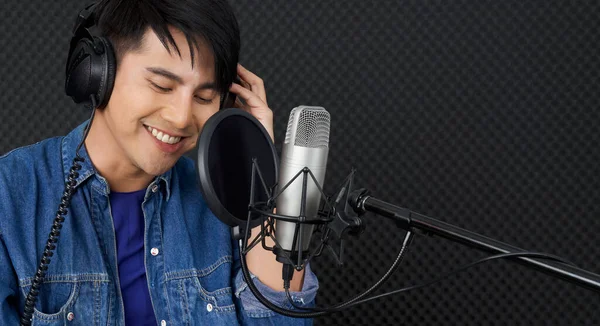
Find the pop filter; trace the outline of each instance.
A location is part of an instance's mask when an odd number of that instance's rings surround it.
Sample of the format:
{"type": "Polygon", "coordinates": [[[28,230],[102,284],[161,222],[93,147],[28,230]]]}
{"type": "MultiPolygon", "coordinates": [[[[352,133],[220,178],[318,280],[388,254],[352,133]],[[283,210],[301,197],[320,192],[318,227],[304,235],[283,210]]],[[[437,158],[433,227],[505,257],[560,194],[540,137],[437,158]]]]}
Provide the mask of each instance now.
{"type": "MultiPolygon", "coordinates": [[[[268,133],[259,121],[249,113],[240,109],[233,108],[219,111],[207,120],[199,137],[197,148],[196,168],[201,191],[208,206],[218,219],[232,227],[246,225],[249,209],[252,174],[252,162],[255,157],[265,182],[268,187],[274,186],[278,179],[278,158],[275,147],[268,133]]],[[[255,184],[254,195],[255,202],[267,201],[269,197],[257,175],[255,184]]],[[[261,220],[253,217],[251,227],[257,226],[261,220]]]]}

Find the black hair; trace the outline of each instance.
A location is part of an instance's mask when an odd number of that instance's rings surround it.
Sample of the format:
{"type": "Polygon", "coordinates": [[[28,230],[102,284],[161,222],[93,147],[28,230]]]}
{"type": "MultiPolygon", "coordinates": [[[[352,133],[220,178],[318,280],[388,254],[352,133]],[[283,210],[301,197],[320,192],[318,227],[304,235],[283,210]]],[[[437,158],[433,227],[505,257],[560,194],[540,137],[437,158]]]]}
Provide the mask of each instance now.
{"type": "Polygon", "coordinates": [[[181,31],[185,36],[189,45],[191,60],[193,67],[195,54],[203,42],[211,49],[214,57],[216,85],[221,94],[226,94],[236,75],[237,65],[239,59],[240,43],[240,36],[239,27],[232,8],[226,0],[101,0],[95,8],[96,24],[101,34],[109,39],[113,45],[116,59],[118,64],[125,53],[141,49],[144,34],[148,28],[152,29],[169,53],[174,49],[180,57],[181,53],[167,27],[171,26],[181,31]]]}

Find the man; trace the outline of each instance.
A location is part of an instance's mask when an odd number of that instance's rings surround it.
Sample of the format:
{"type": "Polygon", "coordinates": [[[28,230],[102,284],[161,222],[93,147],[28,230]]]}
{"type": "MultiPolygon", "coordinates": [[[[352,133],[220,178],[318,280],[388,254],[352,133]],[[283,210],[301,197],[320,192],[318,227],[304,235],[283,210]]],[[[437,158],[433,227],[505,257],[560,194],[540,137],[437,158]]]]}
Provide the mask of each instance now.
{"type": "MultiPolygon", "coordinates": [[[[197,187],[193,162],[182,155],[193,148],[205,121],[219,110],[222,97],[230,91],[242,99],[236,105],[254,115],[273,137],[272,111],[268,107],[264,85],[261,79],[237,63],[239,47],[239,31],[232,10],[225,1],[212,0],[178,1],[128,1],[104,0],[95,8],[98,27],[113,45],[117,64],[114,86],[105,106],[97,108],[80,154],[84,160],[74,182],[75,188],[54,254],[40,288],[33,316],[33,324],[54,325],[152,325],[310,324],[312,320],[286,318],[267,309],[252,295],[239,270],[239,255],[232,244],[230,230],[209,211],[197,187]],[[231,81],[236,73],[247,88],[231,81]]],[[[53,138],[12,151],[0,158],[0,325],[14,325],[18,323],[53,222],[53,218],[78,145],[84,136],[85,122],[66,136],[53,138]]],[[[261,292],[275,304],[287,308],[292,307],[282,290],[281,267],[273,254],[257,246],[248,253],[248,265],[261,292]]],[[[296,305],[312,305],[318,287],[316,277],[309,269],[294,275],[291,288],[296,305]]]]}

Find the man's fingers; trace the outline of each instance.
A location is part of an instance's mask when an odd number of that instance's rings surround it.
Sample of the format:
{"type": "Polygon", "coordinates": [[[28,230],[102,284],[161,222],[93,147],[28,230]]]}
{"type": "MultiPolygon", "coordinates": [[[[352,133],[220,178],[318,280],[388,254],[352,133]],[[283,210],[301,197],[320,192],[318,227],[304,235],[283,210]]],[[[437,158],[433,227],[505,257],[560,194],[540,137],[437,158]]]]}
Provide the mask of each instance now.
{"type": "Polygon", "coordinates": [[[264,81],[259,77],[244,67],[240,64],[238,64],[237,72],[240,78],[249,85],[251,91],[258,95],[263,102],[267,103],[266,90],[264,85],[264,81]]]}
{"type": "Polygon", "coordinates": [[[230,91],[237,94],[238,98],[236,99],[236,103],[244,104],[240,100],[240,98],[245,102],[247,106],[252,107],[256,107],[267,106],[266,102],[265,102],[255,93],[249,89],[245,88],[238,84],[232,84],[230,91]]]}

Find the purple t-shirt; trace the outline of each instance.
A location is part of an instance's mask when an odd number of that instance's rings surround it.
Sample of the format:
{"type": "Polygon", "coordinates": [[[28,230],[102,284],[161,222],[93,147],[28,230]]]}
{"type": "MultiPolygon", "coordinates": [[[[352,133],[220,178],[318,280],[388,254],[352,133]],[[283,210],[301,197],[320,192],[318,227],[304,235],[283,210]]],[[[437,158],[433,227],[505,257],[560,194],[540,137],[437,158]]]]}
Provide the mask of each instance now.
{"type": "Polygon", "coordinates": [[[110,192],[110,199],[111,210],[116,234],[117,253],[120,285],[123,298],[126,325],[157,325],[148,289],[144,260],[144,219],[142,207],[146,189],[124,193],[118,192],[110,192]]]}

